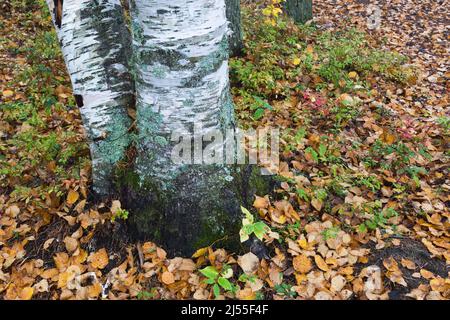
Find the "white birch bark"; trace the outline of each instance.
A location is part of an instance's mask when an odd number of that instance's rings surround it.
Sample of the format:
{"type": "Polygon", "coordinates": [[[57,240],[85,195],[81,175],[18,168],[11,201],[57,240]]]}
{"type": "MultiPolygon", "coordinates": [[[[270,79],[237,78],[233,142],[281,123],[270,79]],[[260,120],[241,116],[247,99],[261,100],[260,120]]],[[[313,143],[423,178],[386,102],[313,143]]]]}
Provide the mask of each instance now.
{"type": "Polygon", "coordinates": [[[69,0],[59,1],[63,8],[55,8],[56,0],[46,0],[51,12],[73,88],[73,92],[77,99],[90,147],[92,162],[93,181],[94,189],[99,194],[106,195],[110,191],[111,177],[115,164],[122,159],[129,143],[128,130],[130,123],[126,108],[132,102],[133,92],[133,87],[128,70],[127,55],[130,45],[129,34],[125,24],[120,0],[69,0]]]}
{"type": "Polygon", "coordinates": [[[200,124],[203,130],[195,132],[198,137],[214,130],[223,130],[234,125],[233,108],[229,91],[228,68],[228,46],[227,39],[228,27],[224,0],[133,0],[130,7],[131,11],[136,82],[137,123],[140,139],[137,163],[138,174],[145,180],[147,176],[158,177],[162,180],[171,180],[181,167],[170,162],[170,134],[174,132],[181,133],[192,133],[193,124],[200,124]]]}

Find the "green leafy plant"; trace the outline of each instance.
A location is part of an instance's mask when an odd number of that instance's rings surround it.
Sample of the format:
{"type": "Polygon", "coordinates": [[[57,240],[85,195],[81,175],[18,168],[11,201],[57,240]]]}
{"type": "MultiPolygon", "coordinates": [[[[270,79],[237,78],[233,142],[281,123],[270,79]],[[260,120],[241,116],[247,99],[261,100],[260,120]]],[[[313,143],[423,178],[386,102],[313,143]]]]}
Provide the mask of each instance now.
{"type": "Polygon", "coordinates": [[[155,298],[157,292],[156,288],[153,288],[149,290],[151,291],[145,291],[147,290],[141,291],[136,296],[138,300],[149,300],[155,298]]]}
{"type": "Polygon", "coordinates": [[[229,265],[224,264],[220,273],[216,268],[212,266],[207,266],[199,271],[207,278],[203,281],[207,284],[212,285],[214,295],[217,299],[221,292],[221,288],[227,292],[236,293],[237,287],[231,283],[228,279],[233,276],[233,271],[229,265]]]}
{"type": "Polygon", "coordinates": [[[294,289],[292,285],[285,283],[280,283],[282,284],[275,285],[274,289],[276,290],[277,294],[292,298],[294,298],[297,296],[297,292],[294,289]]]}
{"type": "Polygon", "coordinates": [[[255,98],[255,103],[251,105],[250,109],[254,110],[253,118],[256,120],[258,120],[263,117],[265,109],[266,110],[273,110],[272,106],[265,101],[260,98],[256,96],[253,96],[254,100],[255,98]]]}
{"type": "MultiPolygon", "coordinates": [[[[384,229],[390,227],[388,224],[388,220],[393,217],[398,216],[398,212],[395,209],[391,208],[387,208],[383,210],[375,210],[371,213],[372,217],[372,218],[367,220],[363,223],[359,225],[358,230],[358,231],[362,232],[366,232],[368,230],[374,230],[380,227],[384,229]]],[[[378,203],[377,202],[376,207],[378,207],[382,204],[378,203]]]]}
{"type": "Polygon", "coordinates": [[[263,236],[268,232],[270,232],[270,229],[264,222],[260,221],[255,222],[252,214],[245,208],[241,206],[241,209],[245,216],[242,221],[242,227],[239,233],[241,242],[244,242],[248,240],[250,235],[254,234],[258,239],[263,240],[263,236]]]}
{"type": "Polygon", "coordinates": [[[339,233],[340,229],[338,226],[334,226],[334,227],[329,228],[322,231],[322,235],[325,241],[332,238],[336,238],[338,233],[339,233]]]}
{"type": "Polygon", "coordinates": [[[127,210],[120,208],[119,207],[111,217],[111,222],[115,222],[116,219],[127,220],[129,215],[129,212],[127,210]]]}

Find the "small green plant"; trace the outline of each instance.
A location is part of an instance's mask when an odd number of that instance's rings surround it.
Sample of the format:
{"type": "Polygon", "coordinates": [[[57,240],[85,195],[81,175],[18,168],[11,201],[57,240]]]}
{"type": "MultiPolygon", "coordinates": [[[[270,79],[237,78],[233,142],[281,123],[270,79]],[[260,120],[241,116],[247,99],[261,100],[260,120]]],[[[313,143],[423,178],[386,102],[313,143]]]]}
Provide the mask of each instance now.
{"type": "Polygon", "coordinates": [[[334,226],[334,227],[329,228],[322,231],[322,235],[325,241],[329,239],[333,239],[336,238],[340,230],[341,229],[337,226],[334,226]]]}
{"type": "Polygon", "coordinates": [[[327,190],[323,188],[318,188],[320,189],[316,189],[314,193],[316,198],[321,201],[325,201],[327,199],[328,195],[327,190]]]}
{"type": "MultiPolygon", "coordinates": [[[[398,212],[395,209],[391,208],[387,208],[383,210],[374,210],[372,214],[372,218],[359,225],[358,230],[360,232],[365,232],[368,230],[374,230],[380,227],[384,229],[388,228],[389,227],[388,222],[389,219],[398,216],[398,212]]],[[[376,203],[375,207],[379,207],[381,205],[380,203],[376,203]]],[[[394,227],[396,226],[392,226],[390,227],[394,227]]]]}
{"type": "Polygon", "coordinates": [[[306,190],[301,188],[298,188],[296,191],[297,196],[301,199],[305,201],[310,201],[309,196],[306,190]]]}
{"type": "Polygon", "coordinates": [[[264,114],[265,110],[273,110],[272,106],[265,101],[260,98],[256,96],[253,96],[255,103],[250,106],[250,109],[255,111],[254,112],[253,116],[254,120],[258,120],[262,118],[264,114]]]}
{"type": "Polygon", "coordinates": [[[153,288],[149,290],[151,291],[145,291],[147,290],[141,291],[139,292],[136,297],[140,300],[149,300],[155,298],[157,292],[156,288],[153,288]]]}
{"type": "Polygon", "coordinates": [[[373,192],[376,192],[381,189],[382,185],[382,182],[375,176],[360,176],[356,178],[356,185],[360,186],[364,186],[366,187],[373,192]]]}
{"type": "Polygon", "coordinates": [[[207,284],[212,285],[214,294],[217,299],[221,292],[221,288],[227,292],[236,293],[237,287],[231,283],[228,279],[233,276],[233,271],[229,265],[224,264],[220,273],[216,268],[212,266],[207,266],[199,271],[208,279],[203,280],[207,284]]]}
{"type": "Polygon", "coordinates": [[[283,283],[279,284],[274,286],[276,287],[274,287],[277,293],[277,294],[285,296],[290,298],[294,298],[297,296],[297,292],[294,289],[292,285],[286,283],[283,283]]]}
{"type": "Polygon", "coordinates": [[[415,183],[418,188],[420,185],[419,175],[424,175],[428,173],[428,172],[425,168],[417,166],[409,166],[404,169],[400,171],[403,172],[403,171],[407,173],[415,183]]]}
{"type": "Polygon", "coordinates": [[[127,210],[120,208],[118,208],[112,216],[111,218],[111,222],[115,222],[116,219],[127,220],[129,215],[129,212],[127,210]]]}
{"type": "Polygon", "coordinates": [[[268,232],[270,232],[270,228],[262,221],[254,222],[254,218],[252,214],[245,208],[241,206],[241,209],[245,216],[242,221],[242,227],[239,233],[241,242],[244,242],[248,240],[250,235],[254,234],[258,239],[263,240],[263,236],[268,232]]]}
{"type": "Polygon", "coordinates": [[[450,131],[450,117],[446,116],[441,116],[443,117],[440,117],[436,120],[437,124],[443,128],[445,134],[448,134],[450,131]]]}

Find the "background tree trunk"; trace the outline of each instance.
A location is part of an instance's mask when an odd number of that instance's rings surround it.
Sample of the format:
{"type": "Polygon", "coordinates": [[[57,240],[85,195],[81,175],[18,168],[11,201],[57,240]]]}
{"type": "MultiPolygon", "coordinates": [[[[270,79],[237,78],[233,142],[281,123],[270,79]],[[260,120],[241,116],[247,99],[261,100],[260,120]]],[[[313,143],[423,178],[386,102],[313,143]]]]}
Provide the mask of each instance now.
{"type": "Polygon", "coordinates": [[[284,5],[286,12],[289,16],[293,18],[296,23],[301,23],[301,24],[305,23],[313,18],[312,5],[312,0],[286,0],[285,4],[284,5]]]}
{"type": "Polygon", "coordinates": [[[227,18],[230,24],[230,31],[229,39],[230,55],[232,57],[241,55],[244,47],[243,40],[243,35],[241,25],[241,19],[240,0],[226,0],[226,6],[227,18]]]}
{"type": "Polygon", "coordinates": [[[74,94],[79,107],[89,143],[92,161],[93,183],[94,190],[101,195],[108,195],[110,191],[113,170],[116,163],[123,158],[125,151],[129,144],[128,131],[130,123],[127,113],[127,106],[133,102],[133,87],[127,64],[127,51],[130,46],[129,33],[125,25],[120,0],[47,0],[48,5],[55,25],[68,71],[70,75],[74,94]]]}

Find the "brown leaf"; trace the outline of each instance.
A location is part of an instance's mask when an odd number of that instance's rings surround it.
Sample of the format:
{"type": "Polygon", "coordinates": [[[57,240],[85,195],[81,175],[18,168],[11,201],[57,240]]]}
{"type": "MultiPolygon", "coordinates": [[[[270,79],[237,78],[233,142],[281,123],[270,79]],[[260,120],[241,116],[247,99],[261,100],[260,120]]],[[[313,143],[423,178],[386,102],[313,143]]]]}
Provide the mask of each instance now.
{"type": "Polygon", "coordinates": [[[410,260],[402,258],[401,261],[402,266],[410,270],[415,270],[416,266],[414,262],[410,260]]]}
{"type": "Polygon", "coordinates": [[[323,202],[321,200],[314,198],[311,200],[311,204],[317,211],[321,211],[323,204],[323,202]]]}
{"type": "Polygon", "coordinates": [[[248,253],[242,256],[239,256],[238,261],[239,266],[241,267],[246,274],[250,274],[254,272],[258,269],[259,265],[259,260],[257,256],[251,252],[248,253]]]}
{"type": "Polygon", "coordinates": [[[64,240],[65,246],[68,252],[71,253],[75,251],[78,247],[78,241],[75,239],[71,237],[65,237],[64,240]]]}

